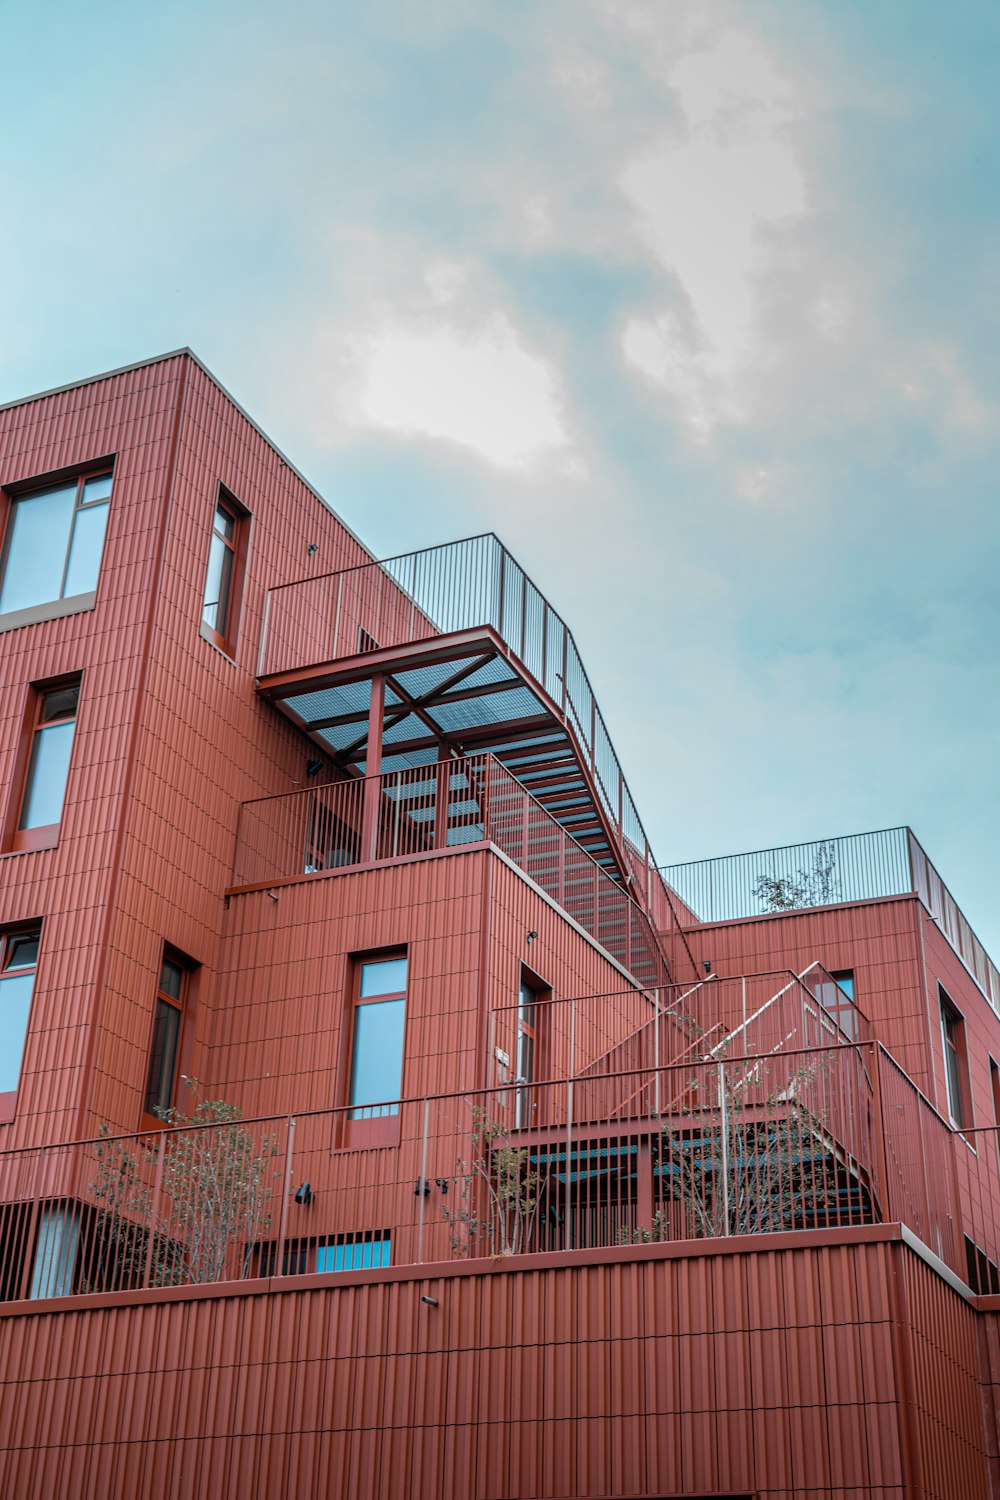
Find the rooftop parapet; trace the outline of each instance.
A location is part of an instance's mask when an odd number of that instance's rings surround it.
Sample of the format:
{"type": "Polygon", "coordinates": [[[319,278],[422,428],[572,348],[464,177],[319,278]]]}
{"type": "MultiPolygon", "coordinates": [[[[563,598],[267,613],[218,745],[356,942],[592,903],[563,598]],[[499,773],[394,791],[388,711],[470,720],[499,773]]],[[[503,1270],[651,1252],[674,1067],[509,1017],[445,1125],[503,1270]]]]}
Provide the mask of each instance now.
{"type": "Polygon", "coordinates": [[[991,1005],[1000,1014],[1000,974],[911,829],[906,826],[661,867],[660,874],[687,911],[690,926],[793,913],[801,910],[912,894],[919,897],[991,1005]]]}

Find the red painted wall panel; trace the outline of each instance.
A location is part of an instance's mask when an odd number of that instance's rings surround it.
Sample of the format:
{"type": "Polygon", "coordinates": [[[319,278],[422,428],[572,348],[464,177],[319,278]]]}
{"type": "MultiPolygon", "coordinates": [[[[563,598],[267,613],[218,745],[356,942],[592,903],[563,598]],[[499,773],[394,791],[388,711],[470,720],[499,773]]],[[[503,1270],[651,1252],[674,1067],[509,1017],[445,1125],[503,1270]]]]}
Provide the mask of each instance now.
{"type": "Polygon", "coordinates": [[[112,1476],[143,1497],[321,1494],[443,1500],[504,1497],[752,1494],[768,1498],[902,1496],[908,1476],[899,1400],[909,1400],[928,1487],[915,1493],[987,1500],[987,1462],[977,1422],[975,1319],[955,1293],[898,1243],[856,1243],[738,1254],[613,1253],[606,1263],[463,1271],[395,1281],[390,1272],[357,1284],[0,1319],[0,1430],[5,1436],[0,1480],[8,1493],[58,1492],[73,1500],[112,1476]],[[912,1392],[899,1383],[899,1340],[891,1285],[897,1277],[912,1316],[915,1344],[934,1344],[936,1364],[917,1368],[912,1392]],[[44,1380],[58,1347],[60,1376],[44,1380]],[[437,1308],[420,1304],[424,1291],[438,1299],[437,1308]]]}

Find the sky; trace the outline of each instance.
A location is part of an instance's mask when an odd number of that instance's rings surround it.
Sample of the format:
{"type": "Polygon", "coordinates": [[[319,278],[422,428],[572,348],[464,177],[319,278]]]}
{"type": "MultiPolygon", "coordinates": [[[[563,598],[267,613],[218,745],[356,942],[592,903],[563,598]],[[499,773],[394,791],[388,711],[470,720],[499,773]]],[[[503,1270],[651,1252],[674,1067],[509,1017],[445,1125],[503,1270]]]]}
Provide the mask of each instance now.
{"type": "Polygon", "coordinates": [[[379,557],[495,530],[571,626],[659,861],[674,862],[910,823],[994,958],[1000,959],[998,508],[1000,220],[998,194],[1000,7],[991,0],[744,0],[322,0],[171,0],[171,5],[0,1],[6,68],[0,159],[0,402],[188,344],[379,557]]]}

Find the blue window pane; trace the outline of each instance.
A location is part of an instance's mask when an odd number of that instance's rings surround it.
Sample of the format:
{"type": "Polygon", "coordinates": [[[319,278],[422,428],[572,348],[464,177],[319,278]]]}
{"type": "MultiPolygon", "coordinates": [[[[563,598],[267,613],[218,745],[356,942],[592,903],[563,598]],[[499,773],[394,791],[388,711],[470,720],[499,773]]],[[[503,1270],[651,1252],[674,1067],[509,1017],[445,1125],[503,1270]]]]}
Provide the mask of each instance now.
{"type": "Polygon", "coordinates": [[[399,1099],[402,1069],[405,999],[360,1005],[356,1008],[350,1097],[349,1102],[352,1106],[370,1106],[352,1110],[352,1118],[372,1117],[397,1113],[397,1105],[385,1103],[375,1110],[369,1107],[379,1101],[390,1101],[399,1099]]]}
{"type": "Polygon", "coordinates": [[[391,1247],[390,1238],[387,1234],[373,1239],[361,1239],[318,1246],[316,1271],[331,1272],[387,1267],[391,1264],[391,1247]]]}
{"type": "Polygon", "coordinates": [[[846,995],[849,1000],[854,1001],[854,977],[852,972],[833,976],[836,980],[839,987],[846,995]]]}
{"type": "Polygon", "coordinates": [[[64,598],[96,590],[108,514],[108,505],[101,504],[77,512],[73,530],[67,574],[63,590],[64,598]]]}
{"type": "Polygon", "coordinates": [[[0,612],[12,611],[56,600],[59,596],[77,488],[74,484],[16,500],[11,507],[10,538],[0,598],[0,612]]]}
{"type": "Polygon", "coordinates": [[[362,964],[360,991],[361,998],[382,995],[399,994],[405,991],[407,976],[407,959],[403,957],[366,963],[362,964]]]}
{"type": "Polygon", "coordinates": [[[0,979],[0,1093],[17,1089],[34,980],[33,972],[19,975],[11,975],[0,979]]]}
{"type": "Polygon", "coordinates": [[[211,538],[203,608],[203,620],[209,627],[221,633],[225,631],[233,553],[216,533],[211,538]]]}
{"type": "Polygon", "coordinates": [[[109,472],[87,480],[83,486],[82,504],[86,505],[101,499],[106,499],[110,497],[113,477],[109,472]]]}
{"type": "Polygon", "coordinates": [[[75,720],[41,728],[34,736],[24,799],[19,827],[24,830],[60,823],[75,726],[75,720]]]}

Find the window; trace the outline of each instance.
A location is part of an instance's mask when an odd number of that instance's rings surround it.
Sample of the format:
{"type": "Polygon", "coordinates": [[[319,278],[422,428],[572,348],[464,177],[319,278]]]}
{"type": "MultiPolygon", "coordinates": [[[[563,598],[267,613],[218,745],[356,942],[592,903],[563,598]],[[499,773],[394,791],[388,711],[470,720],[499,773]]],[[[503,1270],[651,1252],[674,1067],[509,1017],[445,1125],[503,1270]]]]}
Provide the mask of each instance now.
{"type": "Polygon", "coordinates": [[[357,634],[357,654],[364,654],[379,649],[379,643],[372,634],[359,624],[357,634]]]}
{"type": "MultiPolygon", "coordinates": [[[[385,1268],[391,1265],[391,1236],[388,1230],[339,1235],[321,1240],[293,1240],[286,1243],[281,1259],[281,1275],[300,1275],[316,1272],[326,1273],[385,1268]]],[[[258,1273],[262,1277],[274,1276],[277,1257],[275,1244],[261,1246],[258,1273]]]]}
{"type": "Polygon", "coordinates": [[[998,1166],[1000,1166],[1000,1068],[994,1059],[989,1057],[991,1091],[994,1119],[994,1144],[998,1159],[998,1166]]]}
{"type": "Polygon", "coordinates": [[[953,1124],[960,1129],[971,1124],[971,1110],[969,1106],[966,1045],[964,1020],[954,1007],[944,990],[939,985],[939,995],[945,1070],[946,1090],[948,1109],[953,1124]]]}
{"type": "Polygon", "coordinates": [[[13,1118],[39,950],[41,933],[39,926],[7,933],[0,940],[0,1121],[8,1121],[13,1118]]]}
{"type": "Polygon", "coordinates": [[[212,525],[202,613],[203,633],[226,654],[234,656],[238,629],[246,546],[247,514],[229,494],[220,490],[212,525]]]}
{"type": "Polygon", "coordinates": [[[522,975],[520,986],[517,1026],[515,1066],[517,1087],[515,1098],[515,1128],[523,1128],[531,1124],[536,1109],[535,1090],[529,1086],[536,1080],[538,1004],[538,993],[522,975]]]}
{"type": "MultiPolygon", "coordinates": [[[[14,850],[52,847],[58,839],[73,743],[80,690],[80,679],[59,685],[32,687],[27,725],[22,751],[23,783],[15,826],[7,843],[14,850]]],[[[20,777],[15,775],[15,786],[19,785],[20,777]]]]}
{"type": "Polygon", "coordinates": [[[3,582],[0,588],[0,615],[93,593],[96,588],[105,534],[112,483],[111,472],[70,479],[56,486],[15,495],[11,501],[3,560],[3,582]]]}
{"type": "Polygon", "coordinates": [[[372,1235],[358,1235],[340,1236],[317,1247],[316,1270],[320,1272],[334,1272],[387,1267],[391,1264],[391,1247],[389,1231],[372,1235]]]}
{"type": "Polygon", "coordinates": [[[178,1068],[188,994],[190,967],[178,956],[167,950],[163,957],[154,1006],[152,1033],[143,1108],[143,1114],[161,1121],[164,1112],[174,1107],[178,1077],[178,1068]]]}
{"type": "Polygon", "coordinates": [[[358,965],[358,988],[354,1007],[349,1096],[350,1120],[375,1119],[398,1114],[398,1101],[401,1092],[407,973],[407,957],[398,956],[363,960],[358,965]]]}

